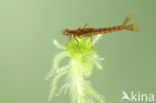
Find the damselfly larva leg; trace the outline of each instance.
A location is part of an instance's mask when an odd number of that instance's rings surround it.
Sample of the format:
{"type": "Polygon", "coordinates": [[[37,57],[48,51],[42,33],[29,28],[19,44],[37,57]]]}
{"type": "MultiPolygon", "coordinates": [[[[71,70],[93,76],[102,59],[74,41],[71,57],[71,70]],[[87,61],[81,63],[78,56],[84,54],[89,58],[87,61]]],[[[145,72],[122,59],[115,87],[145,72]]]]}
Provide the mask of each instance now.
{"type": "Polygon", "coordinates": [[[77,44],[75,48],[74,53],[75,53],[77,48],[78,48],[79,43],[78,39],[74,37],[74,40],[76,40],[77,44]]]}
{"type": "Polygon", "coordinates": [[[83,28],[84,30],[88,25],[88,23],[84,25],[83,28]]]}
{"type": "Polygon", "coordinates": [[[91,48],[93,48],[92,39],[92,35],[91,38],[91,48]]]}

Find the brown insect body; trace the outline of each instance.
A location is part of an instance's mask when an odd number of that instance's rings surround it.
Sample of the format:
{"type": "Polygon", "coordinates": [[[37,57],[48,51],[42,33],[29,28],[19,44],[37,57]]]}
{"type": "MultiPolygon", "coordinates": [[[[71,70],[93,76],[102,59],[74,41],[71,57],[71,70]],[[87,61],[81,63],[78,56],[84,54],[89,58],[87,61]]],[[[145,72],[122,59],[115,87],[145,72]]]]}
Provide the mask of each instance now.
{"type": "Polygon", "coordinates": [[[75,49],[75,52],[77,47],[78,49],[79,40],[78,42],[78,38],[77,40],[76,37],[81,38],[87,37],[91,37],[91,47],[93,47],[92,42],[92,36],[95,35],[109,33],[123,30],[124,29],[132,31],[134,31],[138,32],[142,30],[138,28],[135,28],[142,23],[138,23],[126,25],[130,19],[131,19],[135,12],[133,10],[127,17],[124,21],[122,25],[110,27],[98,28],[97,29],[93,28],[85,28],[89,25],[87,24],[83,26],[85,27],[81,28],[79,27],[78,29],[74,30],[65,29],[63,32],[63,36],[64,35],[68,36],[68,41],[71,41],[72,37],[72,35],[77,42],[77,45],[75,49]]]}
{"type": "Polygon", "coordinates": [[[65,35],[69,37],[69,39],[70,41],[72,36],[74,36],[74,39],[76,39],[75,37],[81,38],[88,37],[92,37],[94,35],[109,33],[123,30],[124,29],[132,31],[136,31],[138,32],[141,30],[138,28],[136,28],[137,26],[141,24],[142,23],[138,23],[127,25],[126,25],[130,19],[131,19],[135,12],[133,10],[124,21],[122,25],[110,27],[99,28],[95,29],[97,28],[87,28],[85,27],[89,25],[87,23],[83,28],[79,28],[74,30],[65,29],[63,32],[63,35],[65,35]]]}
{"type": "Polygon", "coordinates": [[[76,32],[70,31],[69,32],[74,35],[81,38],[85,37],[89,37],[93,35],[103,34],[112,32],[119,31],[123,30],[125,28],[122,26],[116,26],[112,27],[107,27],[95,29],[96,28],[85,28],[76,30],[76,32]]]}

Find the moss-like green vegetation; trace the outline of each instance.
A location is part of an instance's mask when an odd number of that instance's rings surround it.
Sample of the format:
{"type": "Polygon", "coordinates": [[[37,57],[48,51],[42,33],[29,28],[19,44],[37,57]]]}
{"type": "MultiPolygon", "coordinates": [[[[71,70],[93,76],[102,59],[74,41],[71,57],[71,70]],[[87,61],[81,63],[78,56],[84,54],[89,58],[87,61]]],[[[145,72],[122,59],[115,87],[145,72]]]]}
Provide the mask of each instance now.
{"type": "MultiPolygon", "coordinates": [[[[99,58],[97,54],[97,51],[92,48],[91,45],[91,40],[90,38],[86,40],[82,39],[78,39],[79,43],[75,40],[68,42],[64,47],[60,45],[59,44],[56,40],[54,40],[54,44],[59,48],[63,49],[63,51],[56,55],[54,59],[53,60],[53,67],[51,71],[48,75],[46,79],[52,78],[51,86],[51,90],[49,99],[54,96],[59,95],[61,92],[68,93],[71,95],[72,103],[102,103],[104,102],[100,95],[91,87],[91,82],[88,80],[86,79],[92,74],[93,70],[94,67],[99,69],[102,70],[102,67],[99,62],[103,60],[103,58],[99,58]],[[67,64],[61,67],[60,66],[60,62],[65,58],[69,58],[69,60],[67,64]],[[58,85],[58,82],[63,79],[66,81],[64,82],[66,83],[62,84],[61,88],[57,89],[58,85]]],[[[94,45],[98,37],[94,39],[93,44],[94,45]]]]}

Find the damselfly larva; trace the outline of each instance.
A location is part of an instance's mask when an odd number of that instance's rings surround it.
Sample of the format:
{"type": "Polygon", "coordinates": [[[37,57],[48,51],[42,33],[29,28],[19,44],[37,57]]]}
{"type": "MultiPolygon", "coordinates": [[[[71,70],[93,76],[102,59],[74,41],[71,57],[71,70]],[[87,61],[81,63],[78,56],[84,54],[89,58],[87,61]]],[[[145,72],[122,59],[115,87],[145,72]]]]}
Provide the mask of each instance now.
{"type": "Polygon", "coordinates": [[[92,37],[93,35],[104,34],[118,31],[127,30],[139,32],[142,30],[136,27],[142,23],[139,23],[138,21],[138,23],[126,25],[128,22],[132,17],[135,13],[135,11],[132,11],[126,18],[123,23],[122,25],[109,27],[99,28],[87,28],[88,24],[84,25],[84,26],[83,28],[79,28],[74,30],[65,29],[63,32],[63,35],[68,36],[68,38],[69,42],[72,38],[72,35],[74,39],[79,43],[77,39],[76,38],[76,37],[81,38],[88,37],[92,37]]]}

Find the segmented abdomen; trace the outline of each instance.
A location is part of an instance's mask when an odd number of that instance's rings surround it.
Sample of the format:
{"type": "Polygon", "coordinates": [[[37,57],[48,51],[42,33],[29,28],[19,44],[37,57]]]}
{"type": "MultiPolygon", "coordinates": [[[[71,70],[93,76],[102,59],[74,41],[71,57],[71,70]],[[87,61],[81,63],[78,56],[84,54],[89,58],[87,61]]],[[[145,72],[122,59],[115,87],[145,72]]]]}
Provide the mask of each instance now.
{"type": "Polygon", "coordinates": [[[117,31],[120,31],[124,29],[124,26],[114,26],[112,27],[106,27],[97,29],[93,28],[88,28],[82,29],[72,30],[68,32],[74,35],[74,36],[81,37],[89,37],[93,35],[103,34],[117,31]]]}
{"type": "Polygon", "coordinates": [[[113,32],[120,31],[124,29],[124,26],[115,26],[111,27],[108,27],[96,29],[95,30],[93,34],[95,35],[100,34],[108,33],[113,32]]]}

